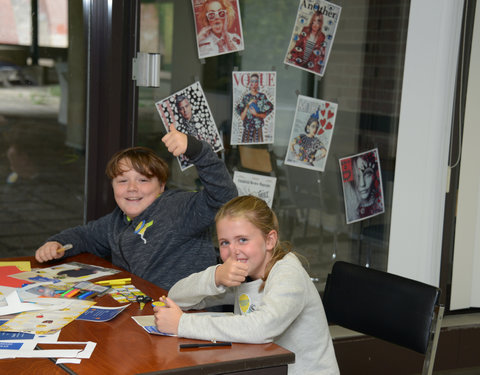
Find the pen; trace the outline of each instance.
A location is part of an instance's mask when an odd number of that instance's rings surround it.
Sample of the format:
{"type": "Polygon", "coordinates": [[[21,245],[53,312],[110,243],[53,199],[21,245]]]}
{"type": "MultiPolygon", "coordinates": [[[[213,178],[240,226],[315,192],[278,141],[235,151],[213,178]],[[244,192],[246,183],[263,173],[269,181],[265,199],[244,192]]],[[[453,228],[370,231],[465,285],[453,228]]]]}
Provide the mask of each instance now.
{"type": "Polygon", "coordinates": [[[78,297],[78,299],[84,299],[86,298],[94,293],[93,291],[83,291],[78,297]]]}
{"type": "Polygon", "coordinates": [[[63,298],[64,297],[69,293],[75,289],[73,288],[68,289],[70,290],[65,291],[60,294],[63,298]]]}
{"type": "Polygon", "coordinates": [[[106,280],[95,282],[95,284],[102,285],[109,285],[107,286],[116,285],[120,285],[124,284],[131,283],[131,278],[124,278],[122,279],[116,279],[106,280]]]}
{"type": "Polygon", "coordinates": [[[222,342],[220,343],[213,343],[193,344],[181,344],[179,345],[180,349],[195,348],[214,347],[227,347],[225,346],[231,347],[232,343],[230,342],[222,342]]]}
{"type": "Polygon", "coordinates": [[[59,253],[63,251],[66,251],[73,248],[73,245],[71,244],[67,244],[57,249],[57,253],[59,253]]]}
{"type": "Polygon", "coordinates": [[[67,298],[71,298],[78,294],[80,291],[80,289],[73,289],[73,290],[66,294],[65,297],[67,298]]]}

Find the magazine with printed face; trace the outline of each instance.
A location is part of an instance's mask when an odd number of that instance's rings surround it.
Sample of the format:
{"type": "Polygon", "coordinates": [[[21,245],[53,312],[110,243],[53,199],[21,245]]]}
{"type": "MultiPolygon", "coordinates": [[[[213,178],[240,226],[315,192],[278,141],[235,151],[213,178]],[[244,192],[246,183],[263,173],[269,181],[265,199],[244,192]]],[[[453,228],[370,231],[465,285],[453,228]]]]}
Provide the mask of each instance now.
{"type": "Polygon", "coordinates": [[[299,95],[298,97],[296,110],[285,160],[285,164],[303,168],[324,172],[333,133],[338,107],[336,103],[331,102],[299,95]]]}
{"type": "Polygon", "coordinates": [[[384,213],[384,199],[380,163],[378,149],[374,149],[351,156],[343,158],[339,160],[341,171],[347,224],[353,223],[359,221],[384,213]]]}
{"type": "Polygon", "coordinates": [[[270,144],[274,143],[274,137],[276,86],[276,72],[272,71],[262,72],[242,72],[232,71],[233,101],[233,113],[231,135],[231,145],[248,144],[270,144]]]}
{"type": "Polygon", "coordinates": [[[242,28],[240,10],[238,0],[192,0],[198,53],[200,59],[230,53],[240,51],[244,49],[243,33],[242,28]]]}
{"type": "MultiPolygon", "coordinates": [[[[158,112],[167,131],[170,132],[170,124],[173,124],[178,131],[193,136],[198,139],[208,142],[212,147],[215,152],[223,150],[223,143],[214,120],[202,88],[199,82],[195,83],[185,88],[162,100],[155,103],[158,112]]],[[[183,155],[179,155],[177,159],[180,165],[182,171],[192,166],[191,162],[183,155]]]]}
{"type": "Polygon", "coordinates": [[[321,0],[300,0],[298,11],[291,39],[285,58],[284,63],[321,76],[324,75],[328,60],[332,47],[341,11],[341,7],[327,1],[321,0]]]}

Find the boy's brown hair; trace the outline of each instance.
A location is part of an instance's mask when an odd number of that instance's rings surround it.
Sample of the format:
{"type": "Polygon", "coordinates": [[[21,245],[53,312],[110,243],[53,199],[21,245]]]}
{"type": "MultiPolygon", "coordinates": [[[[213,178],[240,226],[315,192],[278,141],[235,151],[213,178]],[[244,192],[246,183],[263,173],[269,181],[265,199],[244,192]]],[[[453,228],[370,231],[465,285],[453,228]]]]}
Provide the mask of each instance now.
{"type": "Polygon", "coordinates": [[[163,159],[156,155],[154,151],[145,147],[132,147],[120,151],[114,154],[108,163],[105,172],[108,178],[112,180],[119,175],[125,172],[120,166],[120,162],[126,160],[135,171],[149,178],[156,177],[160,183],[166,183],[169,176],[169,168],[167,164],[163,159]]]}

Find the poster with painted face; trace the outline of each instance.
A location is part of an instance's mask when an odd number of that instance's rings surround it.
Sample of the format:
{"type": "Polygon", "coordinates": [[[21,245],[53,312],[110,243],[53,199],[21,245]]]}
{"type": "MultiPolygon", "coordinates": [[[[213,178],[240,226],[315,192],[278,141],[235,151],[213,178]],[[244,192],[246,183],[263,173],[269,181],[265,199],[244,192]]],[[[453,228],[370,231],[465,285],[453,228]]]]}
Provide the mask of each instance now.
{"type": "Polygon", "coordinates": [[[384,213],[384,199],[379,156],[378,155],[378,149],[374,149],[348,157],[339,160],[342,179],[347,224],[353,223],[359,221],[384,213]]]}
{"type": "MultiPolygon", "coordinates": [[[[202,88],[199,82],[195,83],[185,88],[162,100],[155,103],[156,108],[167,131],[170,131],[169,125],[174,123],[176,130],[195,137],[200,140],[204,140],[210,144],[215,152],[223,150],[223,144],[202,88]]],[[[193,165],[184,155],[179,155],[177,159],[180,165],[182,172],[193,165]]]]}
{"type": "Polygon", "coordinates": [[[323,172],[325,169],[326,162],[334,129],[338,105],[335,103],[299,95],[297,100],[297,104],[294,121],[292,128],[285,159],[285,164],[323,172]]]}
{"type": "Polygon", "coordinates": [[[194,16],[196,33],[198,54],[200,59],[213,56],[240,51],[244,49],[243,33],[239,8],[238,0],[192,0],[192,4],[194,16]]]}
{"type": "Polygon", "coordinates": [[[232,71],[233,101],[233,113],[231,135],[231,145],[252,144],[272,144],[274,140],[275,108],[276,88],[276,72],[242,72],[232,71]]]}
{"type": "Polygon", "coordinates": [[[341,11],[341,7],[327,1],[321,0],[300,0],[298,11],[292,35],[285,58],[284,63],[318,75],[323,77],[328,60],[332,47],[341,11]]]}

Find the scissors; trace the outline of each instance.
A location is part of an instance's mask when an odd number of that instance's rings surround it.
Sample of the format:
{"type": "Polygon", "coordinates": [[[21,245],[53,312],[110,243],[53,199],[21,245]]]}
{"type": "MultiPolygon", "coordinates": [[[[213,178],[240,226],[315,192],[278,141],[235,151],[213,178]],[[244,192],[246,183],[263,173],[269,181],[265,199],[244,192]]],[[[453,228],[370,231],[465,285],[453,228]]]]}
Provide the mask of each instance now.
{"type": "Polygon", "coordinates": [[[136,300],[140,305],[140,310],[144,310],[143,309],[146,303],[152,301],[152,298],[148,296],[144,295],[138,295],[140,296],[136,296],[136,300]]]}

